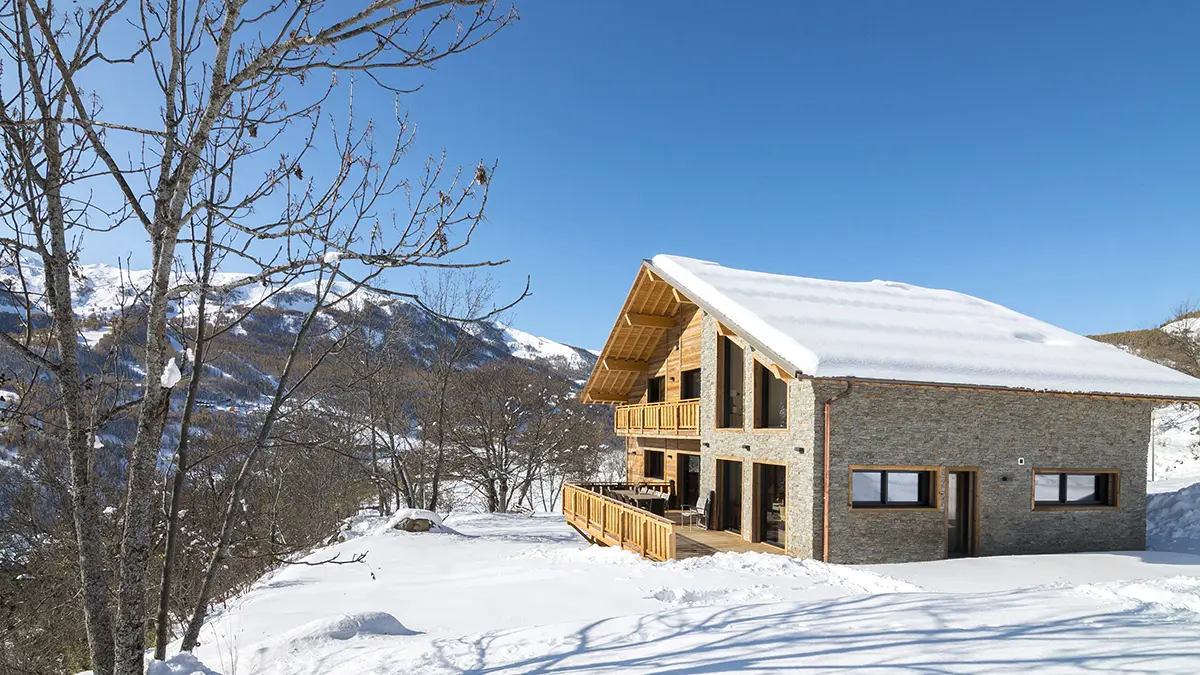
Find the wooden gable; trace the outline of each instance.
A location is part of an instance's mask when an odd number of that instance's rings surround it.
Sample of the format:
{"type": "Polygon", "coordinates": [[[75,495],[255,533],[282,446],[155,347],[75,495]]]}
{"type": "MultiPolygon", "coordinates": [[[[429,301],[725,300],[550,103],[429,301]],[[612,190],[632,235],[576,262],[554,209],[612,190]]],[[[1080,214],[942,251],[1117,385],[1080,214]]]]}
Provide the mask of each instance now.
{"type": "Polygon", "coordinates": [[[624,404],[630,402],[631,394],[644,388],[647,374],[658,370],[671,348],[670,337],[684,343],[683,349],[693,345],[695,353],[695,367],[699,367],[698,329],[695,340],[679,337],[681,323],[699,325],[695,304],[655,273],[643,263],[593,371],[581,395],[583,403],[624,404]]]}

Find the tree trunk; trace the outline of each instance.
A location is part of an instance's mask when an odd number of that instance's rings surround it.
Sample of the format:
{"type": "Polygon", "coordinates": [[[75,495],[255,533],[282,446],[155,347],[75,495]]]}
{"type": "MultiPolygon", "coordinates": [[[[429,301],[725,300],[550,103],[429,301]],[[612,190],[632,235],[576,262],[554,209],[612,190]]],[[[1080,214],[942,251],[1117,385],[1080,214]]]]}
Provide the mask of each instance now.
{"type": "Polygon", "coordinates": [[[213,252],[212,247],[213,228],[210,223],[206,230],[201,279],[201,289],[197,307],[197,322],[195,346],[191,366],[191,377],[180,423],[179,440],[176,453],[176,468],[172,483],[162,575],[160,580],[155,640],[154,659],[165,660],[167,644],[169,640],[169,617],[171,590],[177,555],[180,524],[181,495],[186,483],[187,474],[190,426],[198,395],[207,339],[205,332],[208,286],[211,277],[213,252]]]}
{"type": "Polygon", "coordinates": [[[108,603],[108,586],[104,571],[105,556],[100,535],[100,511],[91,482],[91,443],[79,375],[77,329],[70,290],[70,267],[60,189],[61,167],[58,128],[55,122],[48,121],[45,125],[47,170],[46,195],[51,236],[51,254],[44,259],[48,279],[46,289],[54,319],[54,328],[60,361],[57,379],[61,390],[67,435],[71,480],[70,491],[81,581],[85,623],[93,672],[97,675],[108,675],[114,671],[114,656],[112,634],[112,618],[108,603]]]}
{"type": "Polygon", "coordinates": [[[151,515],[154,481],[162,444],[163,431],[169,410],[171,389],[162,387],[161,381],[167,355],[166,324],[170,273],[174,258],[175,234],[169,233],[158,237],[154,244],[154,261],[147,324],[144,391],[133,451],[128,468],[124,532],[122,539],[116,627],[114,633],[116,664],[115,675],[142,675],[146,635],[147,568],[151,550],[151,515]]]}

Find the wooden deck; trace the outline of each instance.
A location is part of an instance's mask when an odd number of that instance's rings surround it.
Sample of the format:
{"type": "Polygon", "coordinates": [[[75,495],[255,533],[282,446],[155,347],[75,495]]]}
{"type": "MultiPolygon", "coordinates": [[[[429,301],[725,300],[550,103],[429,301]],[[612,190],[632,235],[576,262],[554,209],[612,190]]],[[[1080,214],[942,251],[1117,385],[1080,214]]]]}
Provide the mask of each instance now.
{"type": "MultiPolygon", "coordinates": [[[[698,557],[723,552],[754,552],[784,554],[782,549],[765,544],[748,542],[739,534],[723,531],[710,531],[696,525],[685,523],[680,510],[670,510],[659,516],[629,503],[624,503],[602,493],[620,494],[620,488],[634,486],[624,483],[568,484],[563,487],[563,513],[568,523],[591,542],[606,546],[617,546],[634,552],[648,559],[660,561],[698,557]]],[[[664,488],[665,484],[657,484],[653,487],[664,488]]]]}
{"type": "Polygon", "coordinates": [[[666,517],[676,523],[675,534],[675,559],[682,559],[705,556],[720,552],[758,552],[784,555],[782,549],[762,543],[746,542],[740,534],[725,531],[707,530],[695,525],[683,524],[680,511],[667,511],[666,517]]]}

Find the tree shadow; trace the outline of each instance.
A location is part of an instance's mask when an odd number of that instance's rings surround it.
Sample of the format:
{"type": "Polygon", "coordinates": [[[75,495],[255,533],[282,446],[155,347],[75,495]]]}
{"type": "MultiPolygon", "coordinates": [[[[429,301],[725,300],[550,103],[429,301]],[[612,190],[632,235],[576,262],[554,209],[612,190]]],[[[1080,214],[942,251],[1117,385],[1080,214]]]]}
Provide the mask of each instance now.
{"type": "Polygon", "coordinates": [[[987,673],[1046,670],[1128,673],[1158,673],[1175,668],[1187,673],[1200,670],[1200,649],[1194,623],[1168,619],[1144,608],[1094,612],[1064,607],[1060,612],[1037,605],[1077,596],[1041,592],[983,594],[968,599],[927,594],[868,595],[824,601],[666,611],[642,617],[618,617],[594,622],[575,629],[549,627],[495,632],[435,642],[424,665],[442,667],[445,671],[484,675],[596,673],[652,673],[667,675],[737,672],[848,672],[987,673]]]}

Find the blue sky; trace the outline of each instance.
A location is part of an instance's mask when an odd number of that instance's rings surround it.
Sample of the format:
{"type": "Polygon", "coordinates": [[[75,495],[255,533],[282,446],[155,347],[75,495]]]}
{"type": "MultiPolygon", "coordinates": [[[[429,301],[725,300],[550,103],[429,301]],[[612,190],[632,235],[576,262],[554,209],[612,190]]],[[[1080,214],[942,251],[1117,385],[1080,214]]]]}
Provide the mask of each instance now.
{"type": "MultiPolygon", "coordinates": [[[[1200,296],[1196,241],[1200,227],[1200,3],[1034,2],[589,2],[519,2],[522,21],[479,48],[426,75],[424,90],[404,99],[419,127],[417,153],[448,151],[453,162],[499,159],[488,223],[475,244],[478,256],[511,258],[511,265],[495,273],[503,293],[515,293],[529,274],[535,294],[517,309],[513,324],[525,330],[582,346],[601,347],[642,258],[669,252],[767,271],[844,280],[891,279],[978,295],[1077,332],[1094,333],[1144,327],[1165,320],[1175,303],[1200,296]]],[[[101,262],[128,248],[109,241],[84,253],[87,260],[101,262]]],[[[393,107],[389,95],[368,100],[385,117],[393,107]]]]}

